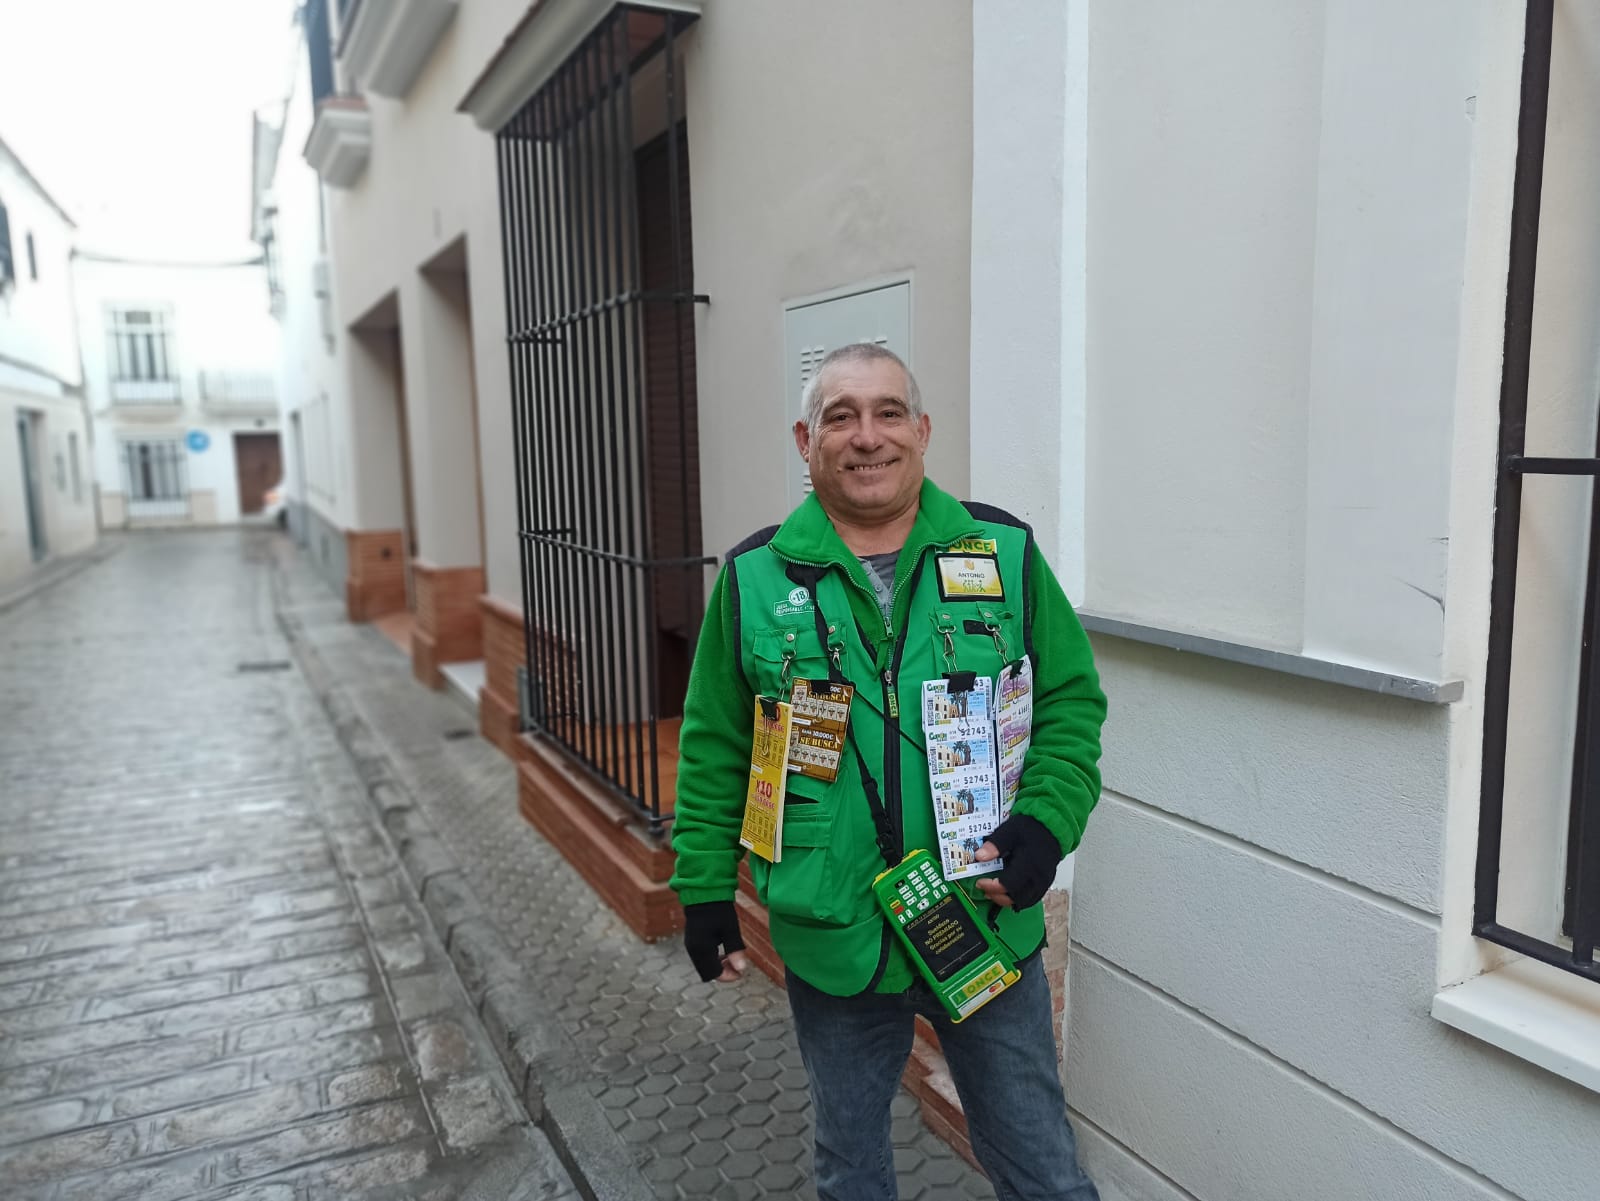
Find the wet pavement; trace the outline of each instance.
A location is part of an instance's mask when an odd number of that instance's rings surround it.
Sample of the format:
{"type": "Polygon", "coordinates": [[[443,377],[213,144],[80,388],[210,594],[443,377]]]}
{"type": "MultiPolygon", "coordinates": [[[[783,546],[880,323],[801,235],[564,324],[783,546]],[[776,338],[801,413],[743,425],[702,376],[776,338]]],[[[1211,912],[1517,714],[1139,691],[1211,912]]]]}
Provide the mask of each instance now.
{"type": "MultiPolygon", "coordinates": [[[[447,891],[471,894],[469,906],[453,896],[437,920],[459,965],[471,975],[487,956],[468,943],[486,929],[520,969],[513,979],[475,991],[497,1043],[519,1057],[527,1046],[563,1042],[559,1051],[528,1057],[532,1102],[566,1106],[552,1127],[604,1125],[608,1140],[589,1129],[568,1149],[586,1177],[608,1165],[610,1184],[594,1189],[602,1201],[649,1195],[669,1201],[743,1201],[816,1197],[811,1181],[812,1126],[808,1091],[784,993],[756,970],[736,985],[702,985],[676,939],[651,946],[640,941],[517,811],[516,768],[487,741],[459,735],[475,727],[475,715],[453,696],[430,692],[413,682],[408,661],[375,630],[345,622],[341,604],[298,555],[285,556],[279,582],[282,612],[299,654],[346,740],[371,767],[370,789],[397,831],[430,848],[417,865],[429,903],[447,891]]],[[[902,1090],[892,1107],[895,1160],[901,1201],[994,1198],[988,1181],[923,1124],[915,1099],[902,1090]]]]}
{"type": "MultiPolygon", "coordinates": [[[[810,1102],[783,992],[755,971],[737,986],[702,986],[677,943],[642,944],[516,811],[516,768],[475,733],[475,714],[458,698],[416,685],[406,658],[374,629],[346,622],[342,603],[280,533],[226,530],[108,537],[109,554],[0,613],[0,1096],[0,1195],[8,1201],[381,1198],[732,1201],[812,1197],[810,1102]]],[[[893,1108],[897,1178],[904,1201],[994,1197],[988,1182],[922,1124],[915,1101],[902,1091],[893,1108]]]]}
{"type": "Polygon", "coordinates": [[[231,530],[110,537],[121,549],[0,613],[0,1011],[0,1177],[8,1201],[222,1198],[299,1201],[327,1198],[574,1198],[580,1195],[545,1135],[530,1122],[398,861],[350,759],[296,665],[274,617],[269,581],[281,534],[231,530]]]}

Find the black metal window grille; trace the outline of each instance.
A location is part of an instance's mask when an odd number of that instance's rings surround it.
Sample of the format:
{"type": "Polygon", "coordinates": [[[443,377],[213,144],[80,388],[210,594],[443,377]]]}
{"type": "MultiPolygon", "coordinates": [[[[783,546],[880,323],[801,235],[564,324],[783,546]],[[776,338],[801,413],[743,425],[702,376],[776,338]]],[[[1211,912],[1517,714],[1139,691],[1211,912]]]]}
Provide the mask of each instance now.
{"type": "Polygon", "coordinates": [[[1511,235],[1494,530],[1494,562],[1485,699],[1484,759],[1474,914],[1475,935],[1576,974],[1600,981],[1595,951],[1600,939],[1600,671],[1595,663],[1600,640],[1600,442],[1591,458],[1544,458],[1525,455],[1539,228],[1550,86],[1553,27],[1553,0],[1528,0],[1511,235]],[[1587,476],[1591,480],[1586,589],[1581,645],[1561,931],[1572,941],[1570,946],[1509,927],[1498,920],[1514,629],[1524,480],[1529,476],[1587,476]]]}
{"type": "Polygon", "coordinates": [[[189,491],[187,475],[187,454],[182,442],[165,440],[127,441],[122,449],[124,479],[128,501],[128,515],[133,518],[186,516],[189,511],[189,491]]]}
{"type": "Polygon", "coordinates": [[[34,235],[30,232],[25,235],[26,251],[29,269],[30,279],[34,281],[38,281],[38,270],[34,235]]]}
{"type": "Polygon", "coordinates": [[[158,310],[140,309],[119,309],[112,312],[111,357],[114,379],[122,381],[154,382],[174,379],[170,332],[167,327],[166,314],[158,310]]]}
{"type": "Polygon", "coordinates": [[[672,720],[681,712],[686,667],[703,612],[703,556],[700,539],[693,364],[693,306],[708,299],[694,294],[687,203],[687,143],[680,111],[677,40],[692,16],[619,3],[497,135],[514,426],[529,717],[534,729],[554,739],[601,781],[662,827],[663,760],[676,748],[672,720]],[[664,138],[636,147],[636,110],[662,122],[664,138]],[[661,153],[659,182],[641,213],[641,169],[655,171],[661,153]]]}

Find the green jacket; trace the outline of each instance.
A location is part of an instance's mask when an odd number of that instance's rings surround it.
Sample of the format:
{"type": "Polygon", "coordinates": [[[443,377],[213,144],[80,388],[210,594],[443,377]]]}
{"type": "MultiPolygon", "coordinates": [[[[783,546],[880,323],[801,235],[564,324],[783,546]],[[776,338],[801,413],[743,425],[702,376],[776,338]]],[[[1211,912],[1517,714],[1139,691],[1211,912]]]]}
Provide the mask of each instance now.
{"type": "MultiPolygon", "coordinates": [[[[673,839],[678,862],[672,884],[684,905],[732,899],[736,888],[755,694],[787,696],[785,657],[791,677],[827,677],[829,660],[819,638],[815,608],[820,607],[845,677],[857,687],[850,718],[858,750],[900,832],[900,850],[935,849],[933,808],[920,719],[922,682],[948,671],[942,627],[950,631],[958,668],[994,677],[1008,657],[1030,654],[1035,672],[1033,734],[1013,812],[1032,816],[1051,831],[1064,854],[1075,849],[1099,794],[1100,729],[1107,711],[1087,638],[1025,524],[996,508],[959,502],[924,480],[919,514],[897,564],[891,620],[887,625],[864,570],[812,495],[781,526],[763,530],[732,551],[712,591],[690,678],[682,728],[673,839]],[[1005,596],[993,600],[941,599],[935,555],[972,538],[993,542],[1005,596]]],[[[849,750],[833,784],[790,775],[780,863],[751,859],[758,894],[769,911],[772,941],[789,968],[814,986],[833,995],[904,991],[915,972],[884,919],[869,886],[885,866],[854,753],[849,750]]],[[[1020,959],[1043,943],[1042,905],[1024,911],[1000,910],[998,931],[1020,959]]],[[[988,904],[970,879],[962,882],[984,913],[988,904]]]]}

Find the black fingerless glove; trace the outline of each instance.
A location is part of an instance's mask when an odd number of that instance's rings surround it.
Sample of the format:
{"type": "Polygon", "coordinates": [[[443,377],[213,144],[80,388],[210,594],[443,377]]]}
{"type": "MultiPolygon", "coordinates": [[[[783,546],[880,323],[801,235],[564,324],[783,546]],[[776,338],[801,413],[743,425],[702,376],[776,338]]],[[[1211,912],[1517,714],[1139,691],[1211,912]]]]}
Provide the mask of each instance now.
{"type": "Polygon", "coordinates": [[[1057,866],[1063,857],[1056,839],[1041,822],[1024,814],[1013,814],[987,837],[1005,858],[1005,867],[996,877],[1017,910],[1025,909],[1039,902],[1053,883],[1057,866]]]}
{"type": "Polygon", "coordinates": [[[684,944],[692,961],[702,980],[708,982],[716,979],[723,971],[722,956],[744,949],[734,902],[729,900],[698,903],[685,906],[684,944]]]}

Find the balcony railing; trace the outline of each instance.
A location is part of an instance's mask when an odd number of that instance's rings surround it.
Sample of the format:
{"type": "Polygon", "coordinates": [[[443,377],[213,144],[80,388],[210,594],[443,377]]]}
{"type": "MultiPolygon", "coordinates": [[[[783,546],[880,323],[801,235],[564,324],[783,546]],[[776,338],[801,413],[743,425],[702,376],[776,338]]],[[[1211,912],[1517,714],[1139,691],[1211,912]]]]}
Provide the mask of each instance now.
{"type": "Polygon", "coordinates": [[[202,404],[207,410],[218,413],[257,414],[276,413],[278,403],[275,377],[270,372],[248,371],[206,370],[201,372],[199,391],[202,404]]]}
{"type": "Polygon", "coordinates": [[[110,382],[112,400],[115,405],[137,408],[167,408],[180,406],[182,399],[180,381],[175,377],[153,378],[113,377],[110,382]]]}

